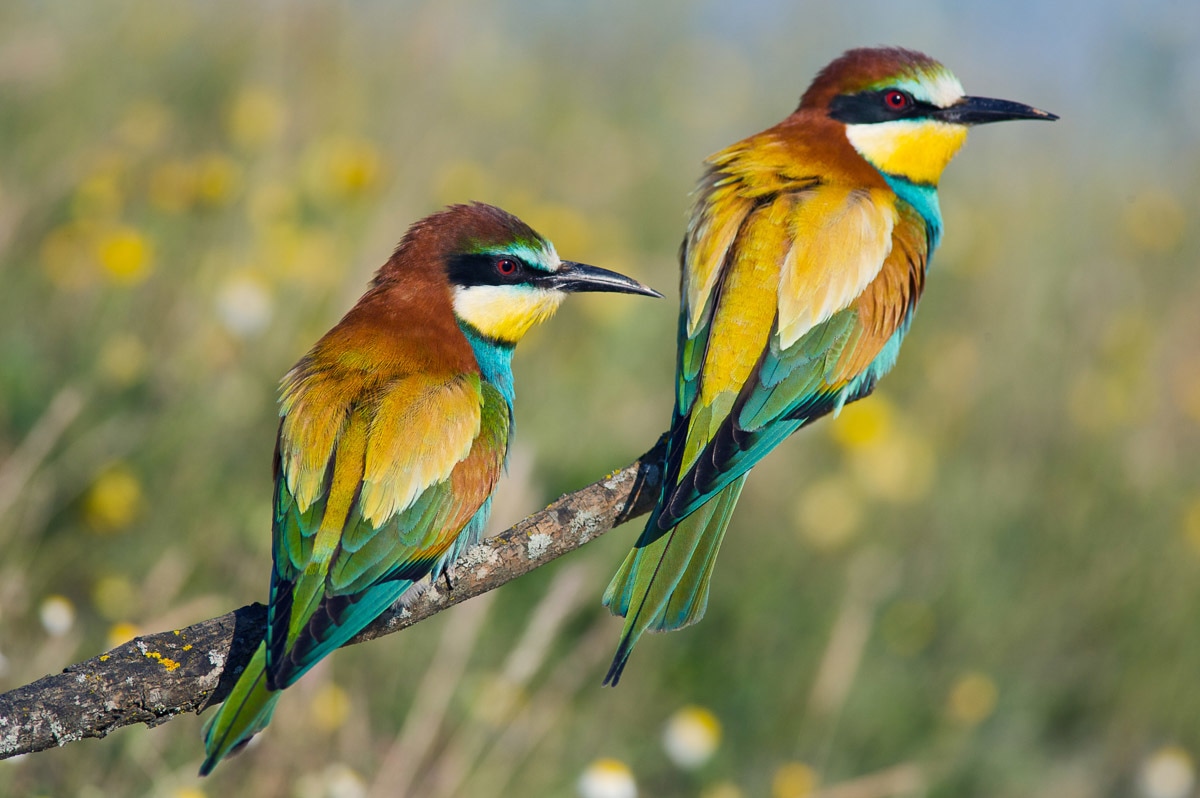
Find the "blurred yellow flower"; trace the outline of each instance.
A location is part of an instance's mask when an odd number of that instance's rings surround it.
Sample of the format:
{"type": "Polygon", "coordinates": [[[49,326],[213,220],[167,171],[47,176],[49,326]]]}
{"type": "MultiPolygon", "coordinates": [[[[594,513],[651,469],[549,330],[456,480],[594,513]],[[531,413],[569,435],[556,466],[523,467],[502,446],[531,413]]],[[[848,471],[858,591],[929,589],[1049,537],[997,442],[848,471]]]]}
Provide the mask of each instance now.
{"type": "Polygon", "coordinates": [[[121,646],[139,636],[141,632],[140,628],[135,624],[128,622],[119,622],[113,624],[108,631],[106,644],[108,649],[112,649],[121,646]]]}
{"type": "Polygon", "coordinates": [[[594,761],[585,769],[579,780],[577,787],[581,798],[636,798],[638,791],[632,772],[622,761],[611,758],[603,758],[594,761]]]}
{"type": "Polygon", "coordinates": [[[936,619],[932,607],[924,601],[902,600],[894,603],[885,611],[881,619],[881,635],[888,648],[898,655],[907,657],[916,655],[926,648],[933,639],[936,629],[936,619]]]}
{"type": "Polygon", "coordinates": [[[684,769],[692,769],[704,764],[717,749],[721,738],[721,726],[717,718],[711,711],[699,706],[685,706],[672,715],[664,728],[662,740],[664,748],[669,758],[678,766],[684,769]]]}
{"type": "Polygon", "coordinates": [[[59,595],[49,595],[39,605],[39,619],[45,631],[52,637],[59,637],[69,632],[74,623],[76,614],[73,603],[66,597],[59,595]]]}
{"type": "Polygon", "coordinates": [[[228,133],[236,145],[248,150],[262,149],[276,142],[282,134],[286,125],[287,113],[282,100],[273,92],[263,87],[253,86],[244,88],[234,100],[229,109],[226,121],[228,133]]]}
{"type": "Polygon", "coordinates": [[[134,335],[127,333],[120,333],[105,341],[98,356],[97,366],[100,377],[110,383],[122,387],[131,385],[139,379],[145,371],[149,356],[143,343],[134,335]]]}
{"type": "Polygon", "coordinates": [[[312,722],[317,729],[324,732],[332,732],[343,726],[349,717],[352,707],[348,693],[335,683],[328,682],[319,686],[314,693],[309,708],[312,722]]]}
{"type": "Polygon", "coordinates": [[[993,679],[986,674],[979,672],[968,672],[959,677],[951,688],[947,703],[947,711],[953,720],[966,726],[974,726],[987,719],[994,711],[998,697],[998,689],[993,679]]]}
{"type": "Polygon", "coordinates": [[[213,152],[198,158],[195,165],[196,185],[196,196],[201,203],[211,206],[225,205],[233,199],[240,187],[241,179],[241,168],[235,161],[226,155],[213,152]]]}
{"type": "Polygon", "coordinates": [[[908,432],[897,429],[893,434],[870,445],[853,449],[850,453],[851,469],[863,491],[874,497],[899,503],[917,502],[928,495],[933,486],[936,467],[936,459],[933,449],[927,441],[908,432]]]}
{"type": "Polygon", "coordinates": [[[92,591],[92,600],[100,614],[110,620],[126,617],[135,609],[138,601],[138,594],[136,589],[130,581],[123,576],[111,575],[100,578],[94,585],[92,591]]]}
{"type": "Polygon", "coordinates": [[[1195,764],[1188,752],[1179,746],[1169,745],[1157,750],[1144,761],[1140,767],[1138,779],[1141,793],[1147,798],[1188,798],[1193,795],[1193,791],[1196,781],[1195,764]]]}
{"type": "Polygon", "coordinates": [[[85,518],[92,529],[102,533],[116,532],[128,526],[141,510],[143,499],[140,482],[127,465],[120,463],[111,466],[101,473],[86,494],[83,503],[83,510],[85,518]]]}
{"type": "Polygon", "coordinates": [[[137,230],[127,227],[117,227],[103,232],[98,235],[94,245],[96,257],[104,271],[111,281],[120,285],[134,285],[143,281],[149,274],[152,269],[152,248],[148,240],[137,230]]]}
{"type": "Polygon", "coordinates": [[[771,794],[773,798],[806,798],[815,792],[819,783],[818,775],[813,768],[803,762],[789,762],[778,768],[773,777],[771,794]]]}
{"type": "Polygon", "coordinates": [[[195,166],[192,162],[181,159],[171,159],[155,167],[149,176],[147,186],[148,197],[151,205],[159,210],[170,213],[181,213],[191,208],[197,199],[197,175],[195,166]]]}
{"type": "Polygon", "coordinates": [[[804,539],[820,550],[831,551],[840,548],[854,536],[862,521],[862,498],[855,489],[854,484],[844,476],[834,475],[817,481],[807,486],[801,494],[796,506],[796,519],[804,539]]]}
{"type": "Polygon", "coordinates": [[[335,137],[316,144],[309,153],[307,173],[308,186],[314,196],[325,201],[347,201],[363,196],[376,188],[381,172],[381,159],[377,149],[372,143],[362,138],[335,137]]]}
{"type": "Polygon", "coordinates": [[[1154,253],[1163,253],[1171,251],[1179,245],[1187,226],[1187,215],[1181,202],[1175,194],[1164,188],[1145,189],[1135,196],[1126,209],[1124,220],[1126,233],[1135,245],[1144,250],[1154,253]]]}
{"type": "Polygon", "coordinates": [[[834,440],[844,448],[851,450],[873,445],[891,433],[893,425],[894,407],[885,395],[877,393],[871,397],[845,406],[837,417],[832,420],[829,429],[834,440]]]}

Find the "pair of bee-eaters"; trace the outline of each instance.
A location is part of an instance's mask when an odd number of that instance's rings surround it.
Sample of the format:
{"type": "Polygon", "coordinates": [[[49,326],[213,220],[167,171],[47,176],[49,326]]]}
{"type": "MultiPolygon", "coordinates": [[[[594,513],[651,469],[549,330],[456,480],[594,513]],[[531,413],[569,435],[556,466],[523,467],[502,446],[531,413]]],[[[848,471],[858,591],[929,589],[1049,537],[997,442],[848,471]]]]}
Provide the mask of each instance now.
{"type": "MultiPolygon", "coordinates": [[[[763,456],[801,426],[869,394],[895,361],[923,289],[927,266],[942,233],[937,181],[975,123],[1057,117],[1019,103],[966,96],[950,70],[922,54],[897,48],[851,50],[827,66],[804,93],[798,109],[779,124],[709,157],[682,246],[676,397],[661,493],[647,526],[604,594],[604,603],[626,622],[606,683],[616,683],[642,633],[677,629],[702,618],[714,561],[747,473],[763,456]]],[[[551,243],[506,211],[483,204],[456,205],[414,224],[358,303],[284,377],[275,461],[273,556],[266,637],[206,730],[203,775],[266,726],[281,691],[360,631],[422,580],[439,578],[481,536],[509,447],[514,396],[511,360],[515,344],[574,291],[603,291],[662,296],[623,275],[560,259],[551,243]]]]}

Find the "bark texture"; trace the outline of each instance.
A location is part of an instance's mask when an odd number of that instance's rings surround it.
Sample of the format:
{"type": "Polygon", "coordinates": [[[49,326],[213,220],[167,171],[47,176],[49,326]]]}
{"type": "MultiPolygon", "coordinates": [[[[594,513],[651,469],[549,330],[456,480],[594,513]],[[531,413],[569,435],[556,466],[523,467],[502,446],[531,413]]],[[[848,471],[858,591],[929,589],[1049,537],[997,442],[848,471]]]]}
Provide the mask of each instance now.
{"type": "MultiPolygon", "coordinates": [[[[265,633],[266,606],[256,603],[185,628],[147,635],[0,696],[0,759],[47,749],[89,737],[99,738],[120,727],[141,722],[153,727],[185,712],[198,712],[224,699],[265,633]]],[[[664,448],[661,442],[635,462],[586,487],[568,495],[464,554],[456,565],[453,588],[433,584],[406,609],[393,607],[347,644],[352,645],[398,631],[472,597],[491,590],[591,541],[618,525],[651,510],[661,479],[664,448]]]]}

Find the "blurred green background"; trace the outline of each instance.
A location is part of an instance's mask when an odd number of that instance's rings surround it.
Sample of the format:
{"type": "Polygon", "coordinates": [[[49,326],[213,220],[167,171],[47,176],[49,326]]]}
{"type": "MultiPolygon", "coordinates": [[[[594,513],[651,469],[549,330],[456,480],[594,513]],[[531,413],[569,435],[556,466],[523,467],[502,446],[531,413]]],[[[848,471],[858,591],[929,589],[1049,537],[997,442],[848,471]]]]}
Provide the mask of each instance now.
{"type": "Polygon", "coordinates": [[[1193,2],[949,3],[632,2],[41,2],[13,0],[0,9],[0,690],[12,688],[145,632],[179,627],[266,597],[276,380],[353,301],[409,223],[451,201],[488,200],[523,216],[567,257],[629,272],[669,294],[663,303],[608,296],[575,298],[517,353],[518,439],[496,511],[497,530],[647,450],[669,421],[679,240],[702,157],[785,116],[816,70],[847,47],[888,42],[923,50],[949,64],[971,93],[1024,101],[1063,115],[1056,125],[1021,123],[978,130],[941,185],[947,235],[906,350],[876,396],[798,435],[756,469],[738,507],[702,625],[641,643],[618,690],[598,687],[620,627],[599,608],[599,592],[639,530],[634,523],[540,571],[401,634],[337,653],[288,692],[272,725],[249,752],[198,781],[201,718],[187,717],[0,763],[0,794],[54,796],[628,796],[631,778],[643,796],[960,796],[1192,796],[1200,747],[1200,269],[1200,7],[1193,2]]]}

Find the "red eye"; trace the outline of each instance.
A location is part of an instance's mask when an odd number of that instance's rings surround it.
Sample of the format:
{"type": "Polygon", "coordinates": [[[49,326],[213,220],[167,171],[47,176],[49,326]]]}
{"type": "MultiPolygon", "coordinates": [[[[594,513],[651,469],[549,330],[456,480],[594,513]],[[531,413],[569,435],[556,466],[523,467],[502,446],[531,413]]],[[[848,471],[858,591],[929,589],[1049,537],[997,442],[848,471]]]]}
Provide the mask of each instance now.
{"type": "Polygon", "coordinates": [[[886,92],[884,98],[885,103],[889,109],[898,111],[906,109],[909,105],[911,101],[910,97],[902,91],[893,89],[886,92]]]}
{"type": "Polygon", "coordinates": [[[502,259],[497,262],[495,267],[498,273],[503,276],[512,276],[518,271],[518,265],[513,259],[502,259]]]}

